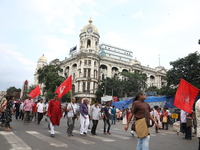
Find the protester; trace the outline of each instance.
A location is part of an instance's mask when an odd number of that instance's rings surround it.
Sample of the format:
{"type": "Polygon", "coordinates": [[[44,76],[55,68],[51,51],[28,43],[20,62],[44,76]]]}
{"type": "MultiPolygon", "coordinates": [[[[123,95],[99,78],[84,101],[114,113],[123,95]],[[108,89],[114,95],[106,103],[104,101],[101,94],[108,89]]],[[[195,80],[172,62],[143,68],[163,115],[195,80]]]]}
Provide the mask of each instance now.
{"type": "Polygon", "coordinates": [[[76,99],[74,98],[72,98],[71,103],[70,102],[67,106],[66,113],[67,111],[67,126],[68,124],[67,132],[68,136],[73,136],[73,135],[72,133],[74,128],[75,122],[76,117],[78,121],[77,112],[78,108],[76,104],[75,105],[76,99]]]}
{"type": "Polygon", "coordinates": [[[103,109],[104,117],[103,116],[104,126],[104,134],[111,134],[110,131],[110,125],[111,127],[110,122],[110,114],[109,113],[111,101],[108,101],[103,109]],[[108,124],[108,128],[106,130],[106,124],[108,124]]]}
{"type": "Polygon", "coordinates": [[[30,95],[29,94],[28,99],[27,98],[24,102],[23,108],[24,114],[24,124],[31,122],[30,121],[30,117],[32,110],[32,108],[34,104],[33,100],[32,100],[30,95]]]}
{"type": "Polygon", "coordinates": [[[91,130],[91,134],[93,135],[97,135],[96,132],[96,130],[98,123],[99,120],[101,115],[99,106],[98,105],[98,101],[95,101],[94,105],[91,106],[90,115],[91,115],[90,118],[92,121],[93,125],[91,130]]]}
{"type": "Polygon", "coordinates": [[[155,124],[155,133],[158,133],[158,130],[163,127],[160,126],[162,126],[161,123],[161,119],[159,106],[154,106],[154,114],[153,112],[154,119],[159,126],[156,126],[155,124]]]}
{"type": "Polygon", "coordinates": [[[86,97],[85,99],[84,97],[83,102],[80,106],[80,127],[81,125],[80,130],[80,135],[82,136],[87,135],[88,128],[89,124],[89,119],[88,110],[88,106],[87,106],[89,102],[89,101],[86,97]]]}
{"type": "Polygon", "coordinates": [[[127,124],[127,120],[126,116],[127,110],[123,108],[122,111],[122,124],[127,124]]]}
{"type": "Polygon", "coordinates": [[[63,112],[64,110],[64,118],[67,118],[68,116],[68,111],[67,110],[68,104],[66,104],[66,107],[65,105],[63,112]]]}
{"type": "Polygon", "coordinates": [[[14,96],[11,96],[7,97],[7,100],[5,114],[5,130],[8,131],[12,129],[12,125],[11,127],[10,123],[12,120],[12,115],[14,115],[13,104],[12,100],[13,101],[14,100],[14,96]]]}
{"type": "Polygon", "coordinates": [[[62,117],[62,112],[61,103],[59,99],[58,101],[58,95],[56,92],[54,95],[54,99],[50,100],[48,107],[48,111],[47,115],[50,119],[50,127],[51,131],[50,136],[53,137],[55,136],[55,132],[54,130],[55,126],[59,126],[60,122],[60,118],[62,117]]]}
{"type": "Polygon", "coordinates": [[[20,105],[19,101],[16,101],[14,105],[15,111],[14,109],[15,113],[15,118],[17,121],[20,113],[20,105]]]}
{"type": "Polygon", "coordinates": [[[41,119],[42,120],[44,112],[45,112],[45,104],[43,103],[43,99],[40,99],[40,101],[41,102],[37,103],[36,109],[37,107],[37,112],[38,116],[37,114],[38,118],[37,119],[38,123],[36,124],[40,124],[41,119]]]}
{"type": "Polygon", "coordinates": [[[168,130],[168,123],[169,119],[168,121],[169,116],[168,118],[168,112],[166,108],[163,108],[162,117],[162,129],[165,130],[163,129],[168,130]],[[166,126],[166,127],[165,128],[165,126],[166,126]]]}
{"type": "Polygon", "coordinates": [[[193,130],[194,128],[193,134],[196,134],[197,132],[197,125],[196,114],[195,107],[193,107],[193,111],[192,115],[193,121],[193,127],[194,125],[193,130]]]}
{"type": "Polygon", "coordinates": [[[48,115],[47,117],[48,111],[49,101],[47,100],[46,99],[45,106],[45,121],[48,122],[48,128],[50,131],[50,123],[48,115]]]}
{"type": "Polygon", "coordinates": [[[184,131],[185,135],[185,137],[183,139],[191,140],[192,138],[191,131],[191,127],[187,127],[186,122],[187,119],[186,118],[191,115],[183,110],[181,110],[181,120],[182,130],[184,131]]]}
{"type": "Polygon", "coordinates": [[[1,100],[1,113],[0,111],[1,115],[1,122],[0,127],[4,126],[5,124],[5,112],[6,108],[7,100],[8,99],[10,95],[9,94],[5,94],[7,95],[1,100]]]}
{"type": "Polygon", "coordinates": [[[126,119],[127,121],[130,114],[130,111],[128,107],[126,110],[126,119]]]}
{"type": "Polygon", "coordinates": [[[198,150],[200,150],[200,99],[198,99],[195,105],[195,111],[197,126],[197,132],[196,133],[199,140],[198,150]]]}
{"type": "Polygon", "coordinates": [[[19,110],[20,108],[19,120],[22,120],[23,122],[24,118],[24,114],[23,110],[24,102],[22,100],[20,103],[20,107],[19,110]]]}
{"type": "Polygon", "coordinates": [[[114,105],[112,109],[111,108],[112,119],[112,123],[110,124],[116,124],[116,109],[114,105]]]}
{"type": "MultiPolygon", "coordinates": [[[[132,109],[127,122],[126,126],[123,128],[127,131],[129,127],[130,122],[131,118],[132,120],[133,114],[137,121],[138,120],[144,118],[145,118],[147,127],[150,127],[150,118],[157,126],[157,124],[153,118],[150,114],[150,107],[148,103],[144,102],[144,101],[146,98],[146,96],[144,92],[140,91],[139,91],[136,96],[132,105],[132,109]]],[[[149,145],[150,135],[147,136],[142,138],[138,138],[137,149],[138,150],[149,150],[149,145]]],[[[137,134],[137,131],[136,132],[137,134]]]]}
{"type": "Polygon", "coordinates": [[[117,118],[117,122],[119,122],[120,121],[121,113],[120,109],[117,108],[116,114],[117,118]]]}
{"type": "Polygon", "coordinates": [[[37,107],[37,103],[39,102],[35,101],[34,105],[33,103],[32,112],[32,116],[31,114],[32,118],[31,116],[31,122],[34,118],[34,122],[38,121],[37,107]]]}

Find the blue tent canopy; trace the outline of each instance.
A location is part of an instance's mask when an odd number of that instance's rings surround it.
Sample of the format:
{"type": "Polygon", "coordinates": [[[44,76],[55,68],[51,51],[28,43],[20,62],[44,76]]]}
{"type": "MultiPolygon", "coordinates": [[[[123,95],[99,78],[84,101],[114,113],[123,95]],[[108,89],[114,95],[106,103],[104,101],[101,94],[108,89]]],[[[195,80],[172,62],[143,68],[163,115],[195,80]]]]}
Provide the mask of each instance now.
{"type": "MultiPolygon", "coordinates": [[[[163,96],[159,97],[152,96],[148,97],[147,97],[145,101],[146,102],[153,106],[157,103],[164,103],[164,107],[173,108],[177,108],[174,105],[174,96],[163,96]]],[[[115,107],[120,109],[121,111],[123,106],[125,109],[129,107],[129,103],[130,105],[133,101],[133,98],[132,98],[130,99],[129,99],[117,102],[113,102],[111,105],[111,106],[115,106],[115,107]]],[[[197,96],[196,99],[197,101],[200,97],[200,96],[197,96]]]]}
{"type": "Polygon", "coordinates": [[[111,106],[115,106],[115,107],[120,109],[121,111],[122,109],[122,107],[127,108],[128,108],[128,105],[133,102],[132,99],[133,98],[130,99],[116,102],[112,102],[111,106]]]}
{"type": "MultiPolygon", "coordinates": [[[[164,102],[165,103],[164,107],[174,108],[175,106],[173,104],[173,96],[164,96],[160,97],[150,96],[151,97],[147,97],[145,101],[145,102],[150,103],[164,102]]],[[[122,109],[122,107],[127,108],[128,108],[129,104],[133,102],[133,98],[132,98],[130,99],[129,99],[117,102],[113,102],[111,105],[111,106],[115,106],[115,107],[120,109],[121,111],[122,109]]]]}

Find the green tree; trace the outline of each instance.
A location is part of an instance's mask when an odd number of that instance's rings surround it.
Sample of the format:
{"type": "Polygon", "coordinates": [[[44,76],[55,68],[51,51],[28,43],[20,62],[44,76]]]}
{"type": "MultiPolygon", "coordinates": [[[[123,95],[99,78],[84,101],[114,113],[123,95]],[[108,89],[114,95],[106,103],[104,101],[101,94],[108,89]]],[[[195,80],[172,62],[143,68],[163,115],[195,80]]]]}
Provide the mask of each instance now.
{"type": "Polygon", "coordinates": [[[20,87],[18,90],[17,88],[13,86],[14,87],[11,87],[7,89],[7,93],[22,92],[21,91],[20,87]]]}
{"type": "Polygon", "coordinates": [[[65,78],[59,75],[59,71],[61,71],[60,67],[58,66],[50,65],[46,65],[48,66],[44,66],[44,67],[39,69],[38,72],[38,80],[40,84],[44,84],[44,89],[43,89],[46,94],[45,97],[49,99],[53,98],[54,97],[54,93],[56,89],[65,79],[65,78]]]}
{"type": "Polygon", "coordinates": [[[176,86],[178,85],[181,78],[182,78],[191,84],[198,88],[200,88],[200,55],[198,52],[194,52],[185,57],[169,63],[173,66],[172,67],[167,73],[167,74],[166,78],[168,87],[171,86],[176,86]]]}
{"type": "Polygon", "coordinates": [[[170,96],[175,94],[176,90],[176,88],[174,88],[167,86],[163,86],[163,87],[157,90],[157,94],[159,95],[163,95],[170,96]]]}
{"type": "Polygon", "coordinates": [[[103,94],[116,96],[119,97],[124,97],[126,93],[128,97],[133,96],[134,96],[137,91],[140,90],[144,90],[146,87],[146,82],[147,78],[145,74],[141,73],[134,73],[124,72],[118,74],[121,75],[121,79],[117,74],[116,76],[111,78],[107,78],[100,83],[98,89],[96,93],[97,99],[100,100],[103,95],[103,94]]]}
{"type": "Polygon", "coordinates": [[[125,94],[126,92],[128,97],[133,96],[140,90],[144,90],[145,89],[147,85],[146,84],[147,76],[141,72],[136,72],[132,73],[128,72],[122,72],[121,75],[125,78],[122,81],[123,91],[125,94]]]}
{"type": "Polygon", "coordinates": [[[158,90],[159,89],[155,86],[152,86],[148,88],[147,87],[146,92],[157,92],[158,90]]]}
{"type": "Polygon", "coordinates": [[[175,61],[170,62],[170,64],[172,67],[171,69],[167,71],[166,79],[167,83],[167,86],[165,86],[158,90],[158,94],[163,95],[175,95],[176,90],[181,78],[182,78],[191,84],[198,88],[200,88],[200,73],[199,75],[200,69],[200,54],[197,52],[193,52],[195,53],[191,53],[187,56],[183,58],[181,58],[175,61]]]}

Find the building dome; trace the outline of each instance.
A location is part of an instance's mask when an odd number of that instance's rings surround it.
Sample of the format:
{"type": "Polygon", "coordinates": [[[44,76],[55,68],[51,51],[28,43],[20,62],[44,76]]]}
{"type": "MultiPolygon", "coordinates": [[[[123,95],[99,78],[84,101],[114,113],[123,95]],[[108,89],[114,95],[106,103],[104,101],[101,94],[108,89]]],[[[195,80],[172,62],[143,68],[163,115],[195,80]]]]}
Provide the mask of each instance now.
{"type": "Polygon", "coordinates": [[[82,30],[81,29],[81,33],[86,32],[91,33],[89,32],[93,32],[99,34],[98,29],[93,25],[92,24],[93,20],[92,22],[92,19],[89,19],[89,24],[84,26],[82,30]]]}
{"type": "Polygon", "coordinates": [[[47,61],[47,60],[45,56],[44,57],[44,53],[43,56],[40,57],[38,61],[48,62],[47,61]]]}

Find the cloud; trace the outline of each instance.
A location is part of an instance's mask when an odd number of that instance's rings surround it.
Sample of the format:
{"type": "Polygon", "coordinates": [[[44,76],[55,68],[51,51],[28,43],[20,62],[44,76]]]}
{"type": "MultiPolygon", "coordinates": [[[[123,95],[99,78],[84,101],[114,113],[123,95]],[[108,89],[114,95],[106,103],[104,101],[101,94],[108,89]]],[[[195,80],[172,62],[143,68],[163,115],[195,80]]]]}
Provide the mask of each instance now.
{"type": "Polygon", "coordinates": [[[0,55],[6,59],[10,61],[14,60],[21,63],[22,65],[29,66],[35,66],[35,63],[25,57],[22,53],[18,52],[17,53],[18,48],[17,46],[10,44],[0,43],[0,49],[1,53],[0,55]]]}
{"type": "Polygon", "coordinates": [[[68,55],[69,50],[68,46],[67,48],[68,41],[64,39],[56,37],[57,36],[52,36],[44,35],[42,38],[42,39],[44,42],[44,48],[45,46],[48,50],[44,52],[45,55],[47,59],[51,61],[51,60],[61,57],[66,56],[67,53],[68,55]]]}
{"type": "Polygon", "coordinates": [[[130,2],[132,0],[110,0],[111,2],[117,5],[119,5],[130,2]]]}
{"type": "Polygon", "coordinates": [[[24,56],[22,53],[18,52],[19,49],[18,46],[12,44],[0,43],[0,55],[1,59],[0,60],[0,70],[3,70],[1,71],[0,82],[0,91],[4,91],[8,88],[12,86],[14,86],[17,88],[21,88],[24,81],[27,79],[30,81],[33,81],[33,76],[36,64],[37,63],[33,62],[24,56]]]}
{"type": "Polygon", "coordinates": [[[134,19],[142,16],[144,12],[145,11],[141,10],[137,12],[132,15],[131,18],[134,19]]]}
{"type": "MultiPolygon", "coordinates": [[[[162,36],[166,34],[170,34],[174,32],[185,32],[183,31],[190,29],[191,31],[193,27],[199,25],[199,19],[198,14],[200,14],[200,10],[197,4],[189,2],[185,3],[179,4],[181,6],[177,7],[176,7],[172,5],[172,8],[169,9],[167,14],[163,15],[164,14],[160,15],[158,14],[154,20],[156,21],[151,21],[155,23],[155,24],[153,28],[148,28],[148,30],[144,30],[144,32],[140,35],[143,37],[148,37],[153,35],[154,37],[157,36],[162,36]]],[[[153,16],[148,16],[151,17],[153,16]]]]}
{"type": "Polygon", "coordinates": [[[75,31],[71,30],[73,29],[65,28],[61,28],[60,31],[65,34],[71,35],[75,34],[75,31]]]}

